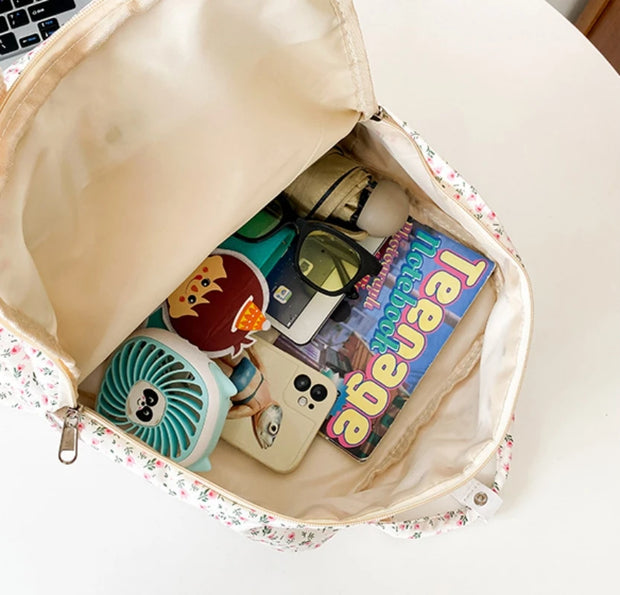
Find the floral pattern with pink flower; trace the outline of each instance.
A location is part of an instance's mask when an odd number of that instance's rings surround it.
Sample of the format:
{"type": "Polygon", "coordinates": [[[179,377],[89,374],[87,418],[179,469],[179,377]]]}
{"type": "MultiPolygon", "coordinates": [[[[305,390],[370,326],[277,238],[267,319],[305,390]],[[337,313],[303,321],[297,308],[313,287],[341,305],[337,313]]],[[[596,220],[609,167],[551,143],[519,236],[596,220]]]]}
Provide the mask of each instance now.
{"type": "Polygon", "coordinates": [[[43,412],[56,409],[69,403],[68,396],[61,394],[63,383],[62,373],[56,365],[40,350],[33,345],[29,345],[6,328],[0,326],[0,402],[12,407],[20,409],[24,408],[36,410],[43,412]]]}
{"type": "Polygon", "coordinates": [[[462,203],[491,234],[505,246],[508,251],[520,260],[515,248],[498,219],[495,212],[483,201],[477,190],[433,150],[424,139],[404,122],[393,115],[389,114],[390,118],[394,120],[410,137],[417,145],[438,182],[454,200],[462,203]],[[460,202],[463,196],[467,196],[467,200],[460,202]]]}
{"type": "MultiPolygon", "coordinates": [[[[377,527],[392,536],[415,540],[423,537],[440,534],[462,527],[478,518],[477,514],[467,508],[463,508],[436,515],[426,516],[416,520],[396,522],[376,522],[377,527]]],[[[507,434],[504,439],[496,454],[496,474],[491,488],[495,493],[499,493],[503,487],[508,476],[512,455],[513,435],[507,434]]]]}

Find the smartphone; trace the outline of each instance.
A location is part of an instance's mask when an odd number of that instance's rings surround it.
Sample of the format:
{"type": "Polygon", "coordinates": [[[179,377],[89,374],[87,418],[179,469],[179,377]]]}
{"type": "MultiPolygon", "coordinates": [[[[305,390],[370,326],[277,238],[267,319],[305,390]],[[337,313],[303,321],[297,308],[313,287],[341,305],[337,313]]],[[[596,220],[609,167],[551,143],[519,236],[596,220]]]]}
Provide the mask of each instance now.
{"type": "Polygon", "coordinates": [[[258,339],[251,348],[249,355],[260,372],[258,380],[253,381],[253,386],[258,388],[252,398],[258,399],[262,406],[252,408],[247,398],[242,401],[248,412],[255,414],[235,419],[227,419],[221,438],[276,472],[286,473],[295,469],[304,457],[336,400],[337,390],[333,382],[327,377],[262,339],[258,339]]]}

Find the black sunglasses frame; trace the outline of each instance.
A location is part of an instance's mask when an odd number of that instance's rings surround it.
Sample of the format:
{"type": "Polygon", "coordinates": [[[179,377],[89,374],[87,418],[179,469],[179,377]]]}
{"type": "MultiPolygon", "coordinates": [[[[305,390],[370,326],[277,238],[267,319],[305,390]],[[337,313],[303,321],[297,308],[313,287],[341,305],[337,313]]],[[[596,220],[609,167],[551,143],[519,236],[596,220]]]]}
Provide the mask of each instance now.
{"type": "Polygon", "coordinates": [[[382,268],[381,262],[375,256],[354,240],[342,232],[327,223],[298,216],[291,206],[285,194],[281,193],[273,200],[280,206],[282,213],[281,219],[276,226],[263,235],[255,238],[247,237],[235,231],[234,236],[250,243],[258,243],[271,237],[285,227],[290,226],[294,227],[296,234],[294,241],[296,242],[295,262],[294,262],[296,274],[307,284],[315,290],[329,296],[349,295],[356,296],[355,286],[360,280],[369,275],[376,276],[382,268]],[[299,263],[301,248],[306,238],[312,231],[324,231],[336,237],[352,248],[360,256],[360,266],[357,274],[338,291],[329,291],[312,282],[301,270],[299,263]]]}

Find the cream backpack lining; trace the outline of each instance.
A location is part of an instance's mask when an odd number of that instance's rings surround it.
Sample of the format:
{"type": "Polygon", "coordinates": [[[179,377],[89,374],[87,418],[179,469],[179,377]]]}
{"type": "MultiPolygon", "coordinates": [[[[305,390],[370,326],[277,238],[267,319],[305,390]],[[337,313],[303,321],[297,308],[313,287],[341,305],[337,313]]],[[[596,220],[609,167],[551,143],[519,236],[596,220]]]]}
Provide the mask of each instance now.
{"type": "MultiPolygon", "coordinates": [[[[241,9],[224,0],[207,3],[184,0],[114,1],[96,2],[34,59],[6,97],[0,116],[0,137],[5,138],[0,155],[1,192],[6,211],[0,230],[10,262],[0,270],[0,296],[43,334],[50,333],[77,364],[67,370],[67,392],[103,363],[112,352],[207,254],[336,142],[342,141],[347,150],[377,174],[397,180],[410,194],[412,215],[487,255],[498,265],[494,273],[371,458],[361,465],[319,437],[294,473],[276,474],[221,441],[212,456],[213,471],[199,477],[208,485],[260,509],[307,522],[338,524],[384,517],[444,495],[474,476],[495,453],[509,425],[526,357],[530,322],[529,287],[520,263],[475,217],[454,200],[450,188],[437,182],[413,138],[389,115],[368,119],[376,109],[359,34],[352,9],[341,2],[293,3],[271,0],[241,9]],[[287,24],[274,28],[274,18],[287,24]]],[[[93,417],[91,398],[81,395],[85,415],[93,417]]]]}

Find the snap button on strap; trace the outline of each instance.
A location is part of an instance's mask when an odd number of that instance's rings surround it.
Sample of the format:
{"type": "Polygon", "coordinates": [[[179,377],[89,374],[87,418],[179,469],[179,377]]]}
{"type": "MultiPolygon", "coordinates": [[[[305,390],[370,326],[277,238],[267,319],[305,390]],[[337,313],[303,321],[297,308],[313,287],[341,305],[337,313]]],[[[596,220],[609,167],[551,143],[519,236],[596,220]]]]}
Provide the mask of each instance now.
{"type": "Polygon", "coordinates": [[[486,521],[494,515],[502,504],[502,500],[497,493],[477,480],[473,479],[462,487],[454,491],[451,495],[462,505],[466,507],[478,515],[486,521]]]}
{"type": "Polygon", "coordinates": [[[475,494],[473,499],[474,503],[478,506],[484,506],[488,501],[488,496],[483,492],[479,492],[475,494]]]}

